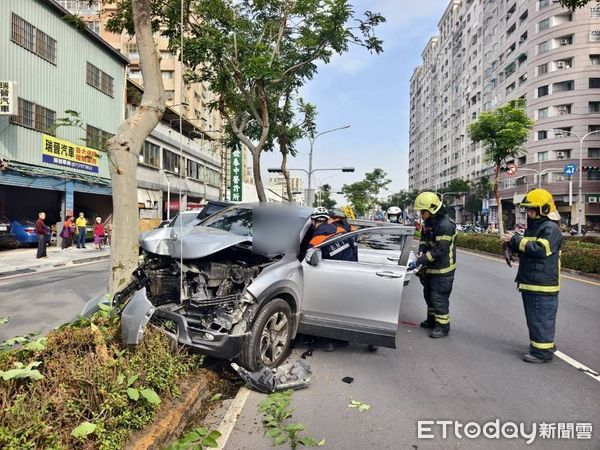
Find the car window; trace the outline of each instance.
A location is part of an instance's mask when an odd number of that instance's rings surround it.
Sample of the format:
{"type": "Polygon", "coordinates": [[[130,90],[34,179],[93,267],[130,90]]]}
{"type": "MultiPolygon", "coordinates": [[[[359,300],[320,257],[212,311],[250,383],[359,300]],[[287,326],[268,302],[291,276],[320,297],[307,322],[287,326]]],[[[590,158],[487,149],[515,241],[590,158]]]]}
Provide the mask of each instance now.
{"type": "Polygon", "coordinates": [[[242,236],[252,236],[252,209],[248,208],[235,208],[231,209],[226,209],[211,216],[201,223],[201,225],[226,231],[242,236]]]}
{"type": "Polygon", "coordinates": [[[196,211],[192,211],[194,212],[187,212],[180,214],[177,215],[171,222],[168,226],[173,227],[179,227],[180,225],[180,221],[182,226],[186,226],[190,224],[197,218],[199,213],[196,211]]]}

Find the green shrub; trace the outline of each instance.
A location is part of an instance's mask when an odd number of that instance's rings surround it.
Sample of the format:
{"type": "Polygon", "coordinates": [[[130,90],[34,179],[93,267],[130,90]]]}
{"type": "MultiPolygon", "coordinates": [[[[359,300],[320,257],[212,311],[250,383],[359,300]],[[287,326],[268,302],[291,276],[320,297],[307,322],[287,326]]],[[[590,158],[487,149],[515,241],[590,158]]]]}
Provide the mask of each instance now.
{"type": "MultiPolygon", "coordinates": [[[[562,267],[587,273],[594,274],[600,274],[600,239],[590,236],[584,237],[566,237],[563,243],[561,261],[562,267]]],[[[457,233],[456,246],[460,247],[484,252],[499,255],[503,254],[502,246],[498,235],[467,233],[457,233]]]]}
{"type": "Polygon", "coordinates": [[[49,332],[45,348],[30,350],[25,347],[0,352],[0,372],[12,369],[16,363],[27,364],[38,361],[42,379],[18,379],[0,380],[0,448],[11,449],[61,448],[76,449],[92,448],[107,449],[122,449],[131,433],[142,428],[154,418],[161,397],[174,397],[178,395],[178,386],[200,363],[199,358],[181,353],[172,354],[169,339],[158,331],[148,327],[141,345],[128,348],[121,343],[118,319],[102,311],[90,319],[80,319],[74,324],[49,332]]]}

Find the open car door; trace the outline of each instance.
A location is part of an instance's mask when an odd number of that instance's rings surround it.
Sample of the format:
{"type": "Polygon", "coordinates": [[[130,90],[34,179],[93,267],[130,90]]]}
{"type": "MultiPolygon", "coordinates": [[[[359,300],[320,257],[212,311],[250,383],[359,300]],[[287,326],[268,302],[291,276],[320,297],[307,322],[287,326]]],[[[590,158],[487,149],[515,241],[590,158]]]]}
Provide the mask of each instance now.
{"type": "Polygon", "coordinates": [[[309,250],[303,264],[303,283],[302,318],[298,332],[307,334],[394,348],[403,287],[406,276],[406,263],[410,245],[408,241],[413,232],[402,227],[391,227],[366,228],[325,242],[321,246],[335,244],[337,240],[354,238],[358,249],[358,261],[345,261],[322,259],[319,247],[309,250]],[[389,259],[395,257],[395,263],[389,259]]]}

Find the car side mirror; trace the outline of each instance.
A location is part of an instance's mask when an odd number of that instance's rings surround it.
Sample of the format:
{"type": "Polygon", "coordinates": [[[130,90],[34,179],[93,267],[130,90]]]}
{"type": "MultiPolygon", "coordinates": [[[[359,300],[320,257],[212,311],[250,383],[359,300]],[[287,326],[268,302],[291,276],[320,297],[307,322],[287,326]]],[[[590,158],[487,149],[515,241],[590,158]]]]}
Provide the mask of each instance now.
{"type": "Polygon", "coordinates": [[[317,266],[320,262],[322,259],[322,253],[320,249],[310,249],[307,253],[306,258],[305,258],[307,263],[312,266],[317,266]]]}

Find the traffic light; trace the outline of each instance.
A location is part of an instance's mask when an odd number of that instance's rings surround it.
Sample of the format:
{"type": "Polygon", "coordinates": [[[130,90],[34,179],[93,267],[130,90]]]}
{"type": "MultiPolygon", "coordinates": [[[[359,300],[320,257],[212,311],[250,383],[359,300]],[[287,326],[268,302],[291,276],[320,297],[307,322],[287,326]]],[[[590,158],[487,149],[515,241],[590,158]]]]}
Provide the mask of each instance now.
{"type": "Polygon", "coordinates": [[[582,172],[595,171],[600,171],[600,167],[598,166],[582,166],[581,168],[582,172]]]}

